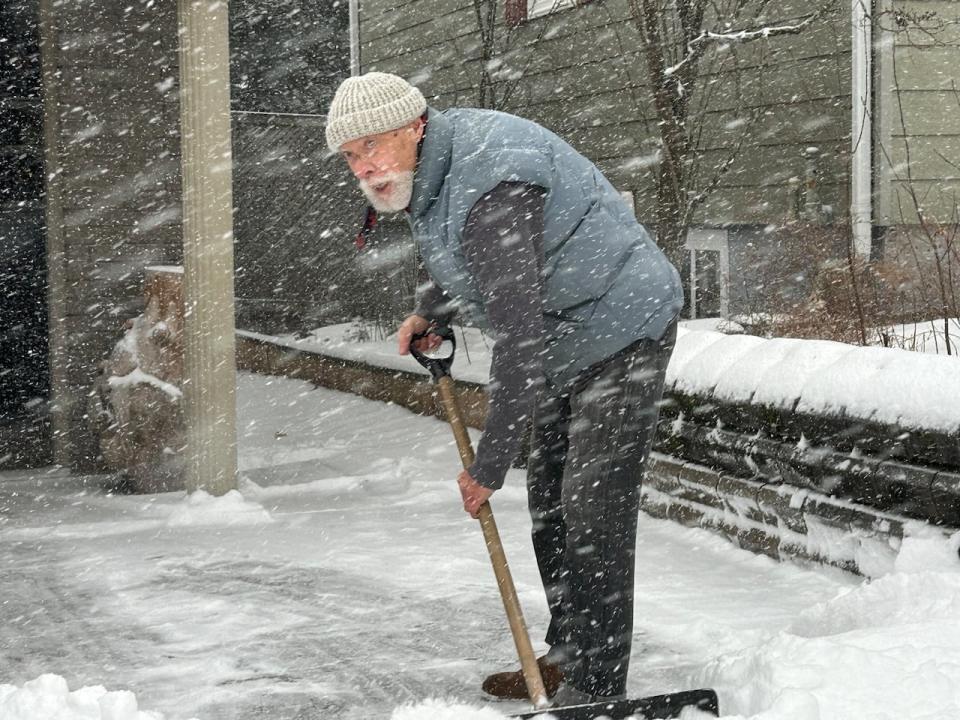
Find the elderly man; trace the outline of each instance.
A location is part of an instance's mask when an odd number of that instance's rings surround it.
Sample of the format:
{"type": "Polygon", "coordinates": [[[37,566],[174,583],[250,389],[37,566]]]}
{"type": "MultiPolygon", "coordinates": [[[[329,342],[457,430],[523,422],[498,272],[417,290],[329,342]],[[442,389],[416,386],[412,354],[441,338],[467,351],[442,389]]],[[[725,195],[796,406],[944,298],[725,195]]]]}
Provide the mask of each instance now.
{"type": "MultiPolygon", "coordinates": [[[[533,543],[551,615],[546,641],[551,649],[539,661],[549,695],[561,690],[568,703],[625,695],[632,636],[634,559],[641,479],[656,427],[666,367],[674,343],[683,294],[678,274],[601,171],[555,134],[532,122],[500,112],[475,109],[436,110],[427,106],[421,91],[395,75],[374,72],[345,80],[336,93],[327,116],[326,137],[331,150],[341,153],[376,211],[405,213],[432,282],[418,290],[416,310],[399,328],[399,352],[406,354],[413,335],[449,321],[456,312],[494,337],[488,415],[474,464],[457,477],[465,509],[472,517],[501,484],[520,447],[523,428],[533,419],[527,481],[533,543]]],[[[500,698],[526,698],[523,676],[518,671],[493,674],[482,683],[485,691],[500,698]]]]}

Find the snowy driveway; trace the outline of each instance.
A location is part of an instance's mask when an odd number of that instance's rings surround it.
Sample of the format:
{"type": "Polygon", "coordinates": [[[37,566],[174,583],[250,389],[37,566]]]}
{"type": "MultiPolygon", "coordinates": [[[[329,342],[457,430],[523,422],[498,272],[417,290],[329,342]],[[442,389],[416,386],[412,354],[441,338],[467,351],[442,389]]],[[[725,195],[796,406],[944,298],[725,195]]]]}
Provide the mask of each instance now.
{"type": "MultiPolygon", "coordinates": [[[[437,420],[299,382],[241,374],[239,419],[243,501],[185,499],[183,493],[143,496],[108,496],[92,480],[59,474],[0,474],[0,570],[3,592],[0,608],[0,683],[20,685],[46,671],[65,676],[71,688],[95,684],[134,690],[141,706],[178,719],[388,718],[397,705],[434,697],[483,706],[478,684],[485,673],[513,665],[513,649],[478,526],[462,513],[454,480],[459,460],[447,426],[437,420]]],[[[681,689],[704,679],[703,670],[715,657],[743,651],[776,635],[805,610],[857,585],[857,579],[832,570],[804,569],[740,551],[713,535],[642,516],[638,549],[636,632],[630,690],[632,696],[681,689]]],[[[493,503],[536,647],[545,626],[546,610],[529,541],[522,472],[512,471],[506,488],[495,495],[493,503]]]]}

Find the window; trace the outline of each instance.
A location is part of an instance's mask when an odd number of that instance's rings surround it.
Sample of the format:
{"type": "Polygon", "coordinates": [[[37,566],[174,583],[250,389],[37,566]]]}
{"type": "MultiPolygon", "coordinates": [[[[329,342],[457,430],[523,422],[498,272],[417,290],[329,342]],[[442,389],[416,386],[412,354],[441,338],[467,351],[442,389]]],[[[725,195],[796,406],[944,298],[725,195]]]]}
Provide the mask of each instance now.
{"type": "Polygon", "coordinates": [[[729,293],[729,260],[728,235],[726,230],[711,228],[689,229],[685,245],[690,252],[691,318],[716,317],[727,318],[729,311],[728,307],[729,293]]]}
{"type": "Polygon", "coordinates": [[[578,4],[576,0],[527,0],[527,18],[533,18],[548,14],[554,11],[573,7],[578,4]]]}
{"type": "Polygon", "coordinates": [[[505,12],[507,23],[511,25],[518,25],[529,19],[540,17],[556,11],[567,9],[587,4],[592,0],[505,0],[505,12]]]}

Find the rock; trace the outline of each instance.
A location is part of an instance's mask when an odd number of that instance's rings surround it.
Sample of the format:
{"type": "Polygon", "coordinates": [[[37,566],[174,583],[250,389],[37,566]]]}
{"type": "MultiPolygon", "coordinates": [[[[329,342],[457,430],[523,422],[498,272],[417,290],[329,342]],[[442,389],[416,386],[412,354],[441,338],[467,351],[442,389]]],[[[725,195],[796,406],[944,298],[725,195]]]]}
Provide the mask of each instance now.
{"type": "Polygon", "coordinates": [[[182,272],[167,268],[147,271],[145,286],[145,308],[143,314],[126,323],[126,331],[102,366],[91,396],[91,416],[96,423],[103,462],[117,477],[122,487],[132,492],[149,493],[183,489],[185,430],[182,406],[183,358],[183,314],[182,272]]]}

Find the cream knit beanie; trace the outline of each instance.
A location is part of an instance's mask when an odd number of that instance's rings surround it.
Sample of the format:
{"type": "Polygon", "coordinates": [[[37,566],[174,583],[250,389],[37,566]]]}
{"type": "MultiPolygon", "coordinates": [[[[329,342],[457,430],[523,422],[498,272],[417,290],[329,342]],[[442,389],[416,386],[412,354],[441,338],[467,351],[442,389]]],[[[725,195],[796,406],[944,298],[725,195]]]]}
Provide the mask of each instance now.
{"type": "Polygon", "coordinates": [[[370,72],[363,75],[348,78],[342,82],[335,94],[327,114],[326,135],[327,144],[332,151],[337,152],[344,143],[365,136],[387,132],[404,126],[423,114],[426,108],[426,101],[420,91],[400,77],[388,73],[370,72]]]}

